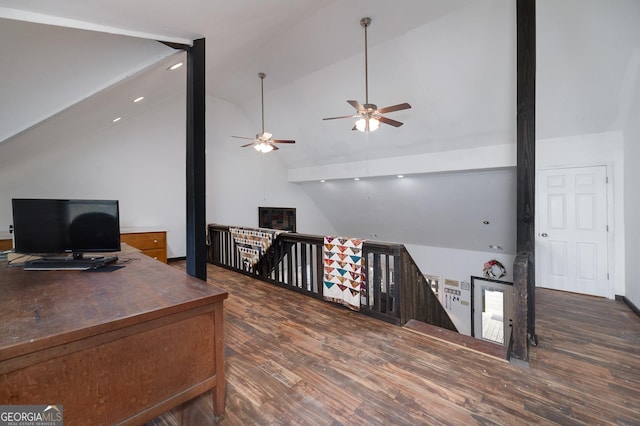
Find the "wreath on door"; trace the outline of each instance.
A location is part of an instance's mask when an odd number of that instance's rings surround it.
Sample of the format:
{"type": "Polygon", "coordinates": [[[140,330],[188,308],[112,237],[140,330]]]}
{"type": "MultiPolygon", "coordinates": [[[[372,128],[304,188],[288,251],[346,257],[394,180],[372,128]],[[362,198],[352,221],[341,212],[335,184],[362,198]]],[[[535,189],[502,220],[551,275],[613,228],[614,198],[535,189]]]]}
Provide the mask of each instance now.
{"type": "Polygon", "coordinates": [[[506,275],[506,270],[503,264],[496,259],[492,259],[484,264],[483,271],[483,277],[491,279],[500,279],[506,275]]]}

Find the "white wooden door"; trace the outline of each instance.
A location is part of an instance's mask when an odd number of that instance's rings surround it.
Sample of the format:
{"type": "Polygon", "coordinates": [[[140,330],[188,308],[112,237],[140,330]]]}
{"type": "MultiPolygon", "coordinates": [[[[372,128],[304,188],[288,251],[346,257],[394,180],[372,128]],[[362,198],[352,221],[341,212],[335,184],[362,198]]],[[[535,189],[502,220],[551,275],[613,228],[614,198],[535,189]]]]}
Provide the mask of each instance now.
{"type": "Polygon", "coordinates": [[[607,222],[607,178],[605,166],[540,170],[537,189],[539,206],[538,213],[537,239],[540,259],[540,279],[539,286],[560,290],[606,297],[610,297],[608,277],[607,222]]]}

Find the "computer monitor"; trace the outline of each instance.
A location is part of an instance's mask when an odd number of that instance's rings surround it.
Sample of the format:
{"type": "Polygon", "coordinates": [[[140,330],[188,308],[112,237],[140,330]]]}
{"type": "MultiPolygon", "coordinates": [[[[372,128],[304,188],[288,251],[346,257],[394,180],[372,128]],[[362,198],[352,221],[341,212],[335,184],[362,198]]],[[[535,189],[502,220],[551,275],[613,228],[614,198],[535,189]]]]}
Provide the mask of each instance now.
{"type": "Polygon", "coordinates": [[[49,199],[12,199],[13,215],[14,251],[18,253],[41,255],[48,255],[64,253],[70,253],[75,258],[82,258],[83,253],[115,252],[120,250],[119,204],[117,200],[49,199]]]}

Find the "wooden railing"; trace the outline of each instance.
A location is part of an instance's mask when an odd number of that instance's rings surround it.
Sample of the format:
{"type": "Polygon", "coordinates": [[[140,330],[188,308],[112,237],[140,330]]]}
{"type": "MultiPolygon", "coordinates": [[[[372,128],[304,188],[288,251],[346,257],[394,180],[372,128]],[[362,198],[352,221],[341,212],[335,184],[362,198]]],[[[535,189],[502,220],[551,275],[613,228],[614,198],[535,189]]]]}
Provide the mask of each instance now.
{"type": "MultiPolygon", "coordinates": [[[[363,256],[366,262],[365,289],[361,297],[360,313],[398,325],[403,325],[408,321],[413,319],[451,330],[457,331],[455,326],[404,246],[399,244],[370,241],[363,241],[363,256]]],[[[228,226],[209,224],[208,229],[208,260],[213,264],[233,270],[318,299],[323,299],[323,280],[324,268],[322,251],[324,240],[323,236],[296,233],[283,233],[277,237],[269,250],[254,267],[244,266],[241,259],[228,226]]]]}

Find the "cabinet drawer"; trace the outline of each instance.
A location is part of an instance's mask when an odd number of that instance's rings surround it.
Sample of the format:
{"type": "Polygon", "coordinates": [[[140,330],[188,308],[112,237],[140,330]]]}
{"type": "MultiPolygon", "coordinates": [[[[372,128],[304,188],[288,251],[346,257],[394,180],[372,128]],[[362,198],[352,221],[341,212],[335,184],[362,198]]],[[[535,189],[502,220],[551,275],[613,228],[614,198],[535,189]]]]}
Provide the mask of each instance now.
{"type": "Polygon", "coordinates": [[[126,243],[131,246],[141,250],[162,249],[166,248],[166,232],[150,232],[146,233],[139,233],[121,234],[121,241],[126,243]]]}
{"type": "Polygon", "coordinates": [[[166,249],[162,248],[164,249],[160,249],[142,250],[141,252],[146,255],[160,261],[164,263],[167,263],[166,249]]]}
{"type": "Polygon", "coordinates": [[[9,250],[13,248],[13,243],[12,239],[4,239],[0,240],[0,251],[2,251],[9,250]]]}

